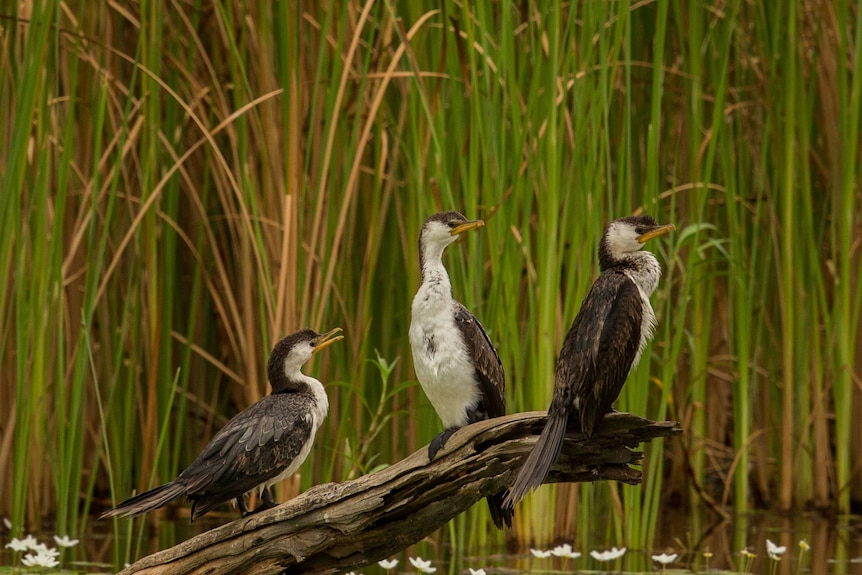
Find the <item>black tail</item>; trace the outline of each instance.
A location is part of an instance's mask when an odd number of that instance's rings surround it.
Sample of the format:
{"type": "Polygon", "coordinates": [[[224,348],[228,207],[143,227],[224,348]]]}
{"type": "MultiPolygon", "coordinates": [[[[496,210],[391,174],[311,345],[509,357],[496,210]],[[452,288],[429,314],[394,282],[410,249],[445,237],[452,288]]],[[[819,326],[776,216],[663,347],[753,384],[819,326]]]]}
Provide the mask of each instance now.
{"type": "Polygon", "coordinates": [[[161,507],[174,500],[186,494],[186,486],[176,480],[133,497],[121,503],[116,507],[101,514],[99,518],[102,519],[114,516],[129,517],[135,516],[161,507]]]}
{"type": "Polygon", "coordinates": [[[503,507],[510,510],[531,490],[536,488],[543,483],[551,467],[560,453],[567,425],[568,416],[565,411],[561,414],[549,414],[546,424],[541,434],[518,474],[511,490],[507,493],[503,502],[503,507]]]}
{"type": "Polygon", "coordinates": [[[503,503],[507,492],[503,491],[488,497],[486,499],[492,520],[497,528],[501,529],[512,526],[513,511],[512,507],[506,508],[503,503]]]}

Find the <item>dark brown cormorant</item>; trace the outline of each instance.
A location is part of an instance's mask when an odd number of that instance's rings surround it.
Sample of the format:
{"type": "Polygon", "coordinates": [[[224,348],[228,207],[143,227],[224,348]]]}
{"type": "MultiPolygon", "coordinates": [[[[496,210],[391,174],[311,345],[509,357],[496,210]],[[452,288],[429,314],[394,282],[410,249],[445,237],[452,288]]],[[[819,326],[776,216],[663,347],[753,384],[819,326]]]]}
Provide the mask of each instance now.
{"type": "Polygon", "coordinates": [[[655,316],[649,298],[657,286],[662,269],[653,254],[641,249],[648,240],[664,235],[675,229],[674,225],[660,225],[650,216],[633,216],[615,220],[607,226],[598,247],[600,274],[585,299],[564,341],[556,367],[554,391],[547,422],[538,440],[518,474],[510,493],[506,497],[505,506],[510,509],[530,491],[541,485],[560,452],[570,415],[578,413],[581,431],[589,438],[606,412],[612,411],[612,405],[619,395],[630,370],[636,366],[645,347],[654,332],[655,316]]]}
{"type": "Polygon", "coordinates": [[[103,514],[99,518],[115,516],[131,517],[156,509],[183,495],[192,501],[191,522],[221,504],[234,499],[243,516],[250,514],[243,495],[259,487],[263,501],[255,511],[277,506],[269,487],[296,472],[309,454],[317,430],[327,415],[329,404],[323,385],[316,379],[302,373],[301,368],[312,356],[331,344],[343,339],[338,328],[321,335],[305,328],[279,341],[272,351],[266,368],[273,392],[234,416],[211,440],[192,464],[170,482],[129,499],[103,514]]]}
{"type": "MultiPolygon", "coordinates": [[[[503,368],[496,351],[480,323],[467,308],[452,298],[450,279],[441,259],[446,247],[455,241],[461,233],[483,226],[482,220],[468,220],[458,212],[450,211],[431,216],[424,223],[418,240],[422,283],[412,303],[412,316],[409,334],[415,372],[423,390],[439,416],[445,429],[429,445],[428,456],[431,461],[457,429],[468,424],[505,415],[505,384],[503,368]]],[[[492,519],[497,527],[511,524],[512,513],[502,508],[503,491],[487,498],[492,519]]]]}

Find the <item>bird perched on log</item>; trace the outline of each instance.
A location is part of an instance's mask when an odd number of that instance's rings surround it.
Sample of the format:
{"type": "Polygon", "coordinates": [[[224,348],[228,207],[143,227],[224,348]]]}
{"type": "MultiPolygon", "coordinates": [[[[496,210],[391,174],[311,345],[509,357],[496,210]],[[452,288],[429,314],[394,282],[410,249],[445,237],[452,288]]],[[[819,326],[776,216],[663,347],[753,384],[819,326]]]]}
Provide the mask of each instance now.
{"type": "MultiPolygon", "coordinates": [[[[409,337],[416,375],[425,393],[441,420],[445,430],[431,441],[428,452],[429,460],[433,460],[450,436],[460,427],[480,421],[505,415],[505,384],[503,368],[496,351],[481,324],[468,309],[452,297],[450,279],[442,260],[443,251],[463,233],[484,226],[483,220],[468,220],[456,210],[432,215],[423,223],[419,240],[419,253],[422,283],[413,301],[409,337]]],[[[489,510],[496,526],[511,525],[512,513],[501,508],[503,492],[488,497],[489,510]]]]}
{"type": "Polygon", "coordinates": [[[646,345],[652,336],[655,324],[655,315],[649,299],[659,282],[662,268],[653,254],[642,249],[648,240],[667,234],[676,228],[672,225],[660,225],[650,216],[633,216],[615,220],[608,225],[603,234],[598,249],[600,274],[586,297],[565,338],[556,367],[553,397],[545,427],[520,471],[503,505],[509,510],[530,491],[543,483],[549,470],[559,455],[569,418],[577,412],[581,431],[589,438],[619,395],[630,370],[636,366],[646,345]]]}
{"type": "Polygon", "coordinates": [[[282,339],[273,348],[267,366],[267,373],[273,392],[236,415],[217,433],[191,465],[172,481],[129,499],[101,515],[99,519],[114,516],[131,517],[153,510],[183,496],[192,501],[191,522],[221,504],[234,500],[244,517],[250,513],[244,499],[246,493],[259,487],[263,501],[255,512],[277,506],[269,487],[296,472],[309,454],[317,430],[328,413],[329,402],[321,381],[301,373],[301,368],[312,356],[341,339],[339,327],[323,334],[304,329],[282,339]]]}

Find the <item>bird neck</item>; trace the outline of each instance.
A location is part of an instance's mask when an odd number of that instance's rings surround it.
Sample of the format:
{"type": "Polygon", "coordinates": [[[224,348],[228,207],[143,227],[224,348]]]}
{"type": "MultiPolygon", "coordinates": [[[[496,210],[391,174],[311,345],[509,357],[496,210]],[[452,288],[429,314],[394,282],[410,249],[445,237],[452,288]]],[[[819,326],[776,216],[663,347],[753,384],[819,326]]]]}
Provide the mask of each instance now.
{"type": "Polygon", "coordinates": [[[443,247],[427,246],[425,250],[421,253],[420,261],[422,280],[423,286],[436,286],[446,293],[451,294],[451,285],[448,273],[442,262],[443,247]]]}
{"type": "Polygon", "coordinates": [[[600,268],[602,272],[612,269],[622,269],[647,297],[656,289],[661,275],[661,267],[657,259],[650,251],[634,251],[611,258],[600,259],[600,268]]]}
{"type": "Polygon", "coordinates": [[[272,395],[292,393],[306,397],[310,402],[308,405],[309,411],[313,413],[312,421],[318,426],[327,415],[329,407],[329,402],[323,384],[318,380],[300,372],[289,377],[285,377],[283,381],[279,383],[278,387],[273,387],[272,395]]]}
{"type": "Polygon", "coordinates": [[[306,393],[311,393],[311,388],[314,384],[321,385],[319,381],[300,372],[297,372],[289,375],[283,374],[275,380],[271,380],[272,390],[272,394],[285,393],[295,393],[299,394],[306,393]]]}
{"type": "Polygon", "coordinates": [[[599,263],[600,271],[605,271],[615,267],[626,266],[626,267],[638,265],[643,260],[651,259],[658,262],[651,252],[641,250],[637,251],[618,253],[613,253],[609,251],[599,251],[599,263]]]}

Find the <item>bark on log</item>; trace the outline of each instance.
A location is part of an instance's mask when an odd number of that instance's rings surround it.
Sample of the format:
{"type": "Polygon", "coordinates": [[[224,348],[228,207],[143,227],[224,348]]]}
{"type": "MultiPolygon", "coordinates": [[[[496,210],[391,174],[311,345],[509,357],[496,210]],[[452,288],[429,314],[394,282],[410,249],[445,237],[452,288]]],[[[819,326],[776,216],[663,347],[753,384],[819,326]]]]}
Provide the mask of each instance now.
{"type": "MultiPolygon", "coordinates": [[[[511,485],[519,466],[534,444],[546,420],[546,412],[526,412],[482,422],[462,428],[452,436],[433,462],[429,463],[426,446],[385,470],[350,481],[318,485],[276,508],[242,518],[199,535],[173,547],[143,558],[122,571],[120,575],[241,574],[329,574],[356,569],[389,557],[429,535],[480,500],[511,485]]],[[[591,439],[570,427],[561,455],[545,483],[613,480],[636,485],[641,481],[641,471],[630,466],[639,463],[643,454],[632,449],[641,443],[682,432],[676,422],[654,422],[626,413],[608,413],[591,439]]]]}

